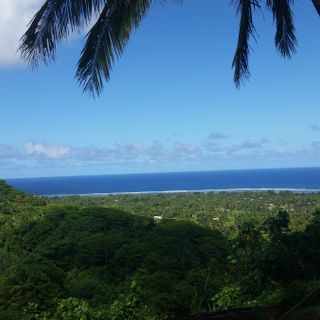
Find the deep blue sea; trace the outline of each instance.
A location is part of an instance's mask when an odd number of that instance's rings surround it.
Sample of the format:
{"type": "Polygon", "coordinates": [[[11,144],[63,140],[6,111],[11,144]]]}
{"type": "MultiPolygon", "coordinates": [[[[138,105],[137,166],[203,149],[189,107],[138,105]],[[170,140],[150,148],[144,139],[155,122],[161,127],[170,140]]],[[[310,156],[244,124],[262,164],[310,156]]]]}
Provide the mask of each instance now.
{"type": "Polygon", "coordinates": [[[263,189],[272,189],[279,190],[283,189],[301,191],[320,191],[320,168],[296,168],[292,169],[268,169],[246,170],[215,171],[201,172],[160,173],[146,174],[103,175],[95,176],[84,176],[62,177],[12,179],[6,180],[9,184],[21,190],[40,195],[52,195],[89,194],[161,192],[188,191],[230,190],[263,189]]]}

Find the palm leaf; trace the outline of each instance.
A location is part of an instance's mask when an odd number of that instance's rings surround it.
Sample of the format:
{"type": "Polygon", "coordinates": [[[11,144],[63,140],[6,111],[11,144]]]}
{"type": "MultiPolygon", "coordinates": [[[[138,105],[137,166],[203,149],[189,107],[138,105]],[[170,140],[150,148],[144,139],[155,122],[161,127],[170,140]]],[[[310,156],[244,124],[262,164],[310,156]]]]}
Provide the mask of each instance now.
{"type": "Polygon", "coordinates": [[[97,21],[87,35],[86,42],[79,61],[77,70],[76,77],[85,90],[94,95],[99,95],[103,88],[103,79],[110,79],[110,73],[114,62],[123,52],[132,30],[138,26],[145,15],[153,0],[108,0],[97,21]]]}
{"type": "Polygon", "coordinates": [[[106,0],[47,0],[33,18],[30,23],[28,29],[21,39],[21,44],[19,49],[24,59],[28,61],[31,65],[36,66],[41,62],[47,63],[55,58],[56,45],[61,39],[65,38],[69,35],[70,31],[74,31],[76,28],[80,28],[90,21],[91,17],[98,12],[106,0]]]}
{"type": "Polygon", "coordinates": [[[255,37],[255,27],[254,29],[252,10],[257,7],[260,7],[258,0],[239,0],[237,8],[237,12],[241,14],[237,48],[234,57],[232,65],[234,69],[234,81],[237,86],[239,86],[243,78],[250,78],[249,65],[249,56],[250,52],[249,47],[249,41],[250,37],[255,37]]]}
{"type": "Polygon", "coordinates": [[[274,19],[276,23],[276,27],[275,44],[280,53],[285,57],[291,57],[292,53],[294,53],[296,49],[296,43],[297,43],[295,35],[295,30],[293,20],[293,14],[291,8],[292,3],[293,4],[294,0],[267,0],[267,5],[271,10],[273,14],[274,19]]]}
{"type": "Polygon", "coordinates": [[[312,0],[313,3],[315,8],[316,8],[317,11],[320,16],[320,0],[312,0]]]}

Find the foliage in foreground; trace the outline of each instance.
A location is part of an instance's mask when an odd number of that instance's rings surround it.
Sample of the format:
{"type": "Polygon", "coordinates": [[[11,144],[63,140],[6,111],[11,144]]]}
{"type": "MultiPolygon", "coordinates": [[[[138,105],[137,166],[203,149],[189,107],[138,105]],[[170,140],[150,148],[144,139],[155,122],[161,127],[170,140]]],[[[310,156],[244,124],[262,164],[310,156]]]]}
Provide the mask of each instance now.
{"type": "MultiPolygon", "coordinates": [[[[121,55],[128,41],[133,30],[137,28],[156,0],[143,0],[109,1],[89,0],[76,2],[64,0],[57,1],[51,0],[46,0],[30,23],[28,29],[21,39],[20,53],[31,65],[36,66],[42,62],[47,63],[55,59],[56,49],[58,43],[69,36],[71,31],[81,29],[95,18],[95,23],[89,31],[77,67],[76,77],[85,90],[94,95],[102,92],[104,80],[109,80],[112,67],[117,57],[121,55]]],[[[249,68],[250,38],[256,38],[256,30],[254,24],[254,14],[263,10],[270,11],[275,22],[276,30],[274,42],[277,49],[282,56],[288,58],[295,52],[297,43],[295,33],[294,18],[292,10],[294,4],[294,0],[237,0],[233,0],[237,12],[240,16],[240,21],[238,41],[232,65],[234,69],[234,81],[238,87],[242,80],[250,76],[249,68]]],[[[316,11],[320,16],[320,0],[312,0],[316,11]]],[[[174,0],[174,2],[181,2],[181,0],[174,0]]]]}

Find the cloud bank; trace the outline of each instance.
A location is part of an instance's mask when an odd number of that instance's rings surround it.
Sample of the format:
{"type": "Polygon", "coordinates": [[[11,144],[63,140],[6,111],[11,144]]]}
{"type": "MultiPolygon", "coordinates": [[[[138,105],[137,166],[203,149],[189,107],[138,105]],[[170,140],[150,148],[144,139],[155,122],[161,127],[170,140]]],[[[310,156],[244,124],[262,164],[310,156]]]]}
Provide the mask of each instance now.
{"type": "Polygon", "coordinates": [[[299,161],[314,159],[316,162],[320,155],[320,141],[313,141],[306,145],[298,146],[276,144],[264,138],[253,140],[233,141],[231,136],[227,142],[213,139],[209,137],[200,143],[195,143],[176,141],[170,144],[156,140],[147,146],[141,143],[116,143],[106,147],[60,145],[37,141],[28,141],[21,147],[5,144],[0,144],[0,169],[8,171],[13,171],[19,168],[21,172],[33,168],[45,173],[49,170],[62,170],[78,168],[78,172],[83,172],[84,168],[88,168],[114,171],[116,169],[121,172],[138,170],[142,172],[154,171],[158,169],[169,170],[174,167],[180,170],[192,169],[205,170],[211,167],[222,169],[260,166],[267,167],[273,163],[281,163],[285,166],[299,166],[299,161]]]}

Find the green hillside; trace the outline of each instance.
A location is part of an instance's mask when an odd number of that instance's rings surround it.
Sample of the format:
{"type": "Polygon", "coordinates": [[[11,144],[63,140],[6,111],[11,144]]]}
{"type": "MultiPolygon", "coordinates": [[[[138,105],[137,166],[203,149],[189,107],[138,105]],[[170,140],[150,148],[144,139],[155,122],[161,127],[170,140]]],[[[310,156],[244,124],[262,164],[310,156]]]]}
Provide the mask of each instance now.
{"type": "MultiPolygon", "coordinates": [[[[68,198],[60,199],[57,203],[18,191],[1,182],[0,186],[1,204],[0,254],[0,319],[6,320],[27,319],[78,319],[149,320],[175,318],[187,319],[192,314],[211,312],[211,320],[221,310],[244,307],[253,308],[254,319],[274,319],[271,310],[276,310],[280,314],[292,306],[311,290],[320,277],[320,250],[318,244],[320,240],[320,215],[318,211],[310,212],[304,228],[292,228],[292,217],[286,209],[267,215],[251,214],[245,218],[228,220],[233,233],[226,232],[227,225],[223,224],[219,227],[203,226],[180,216],[154,220],[151,214],[126,213],[118,209],[73,203],[68,198]]],[[[302,306],[307,307],[310,315],[317,314],[319,300],[316,294],[302,306]]],[[[201,215],[206,216],[210,213],[202,210],[201,215]]]]}

